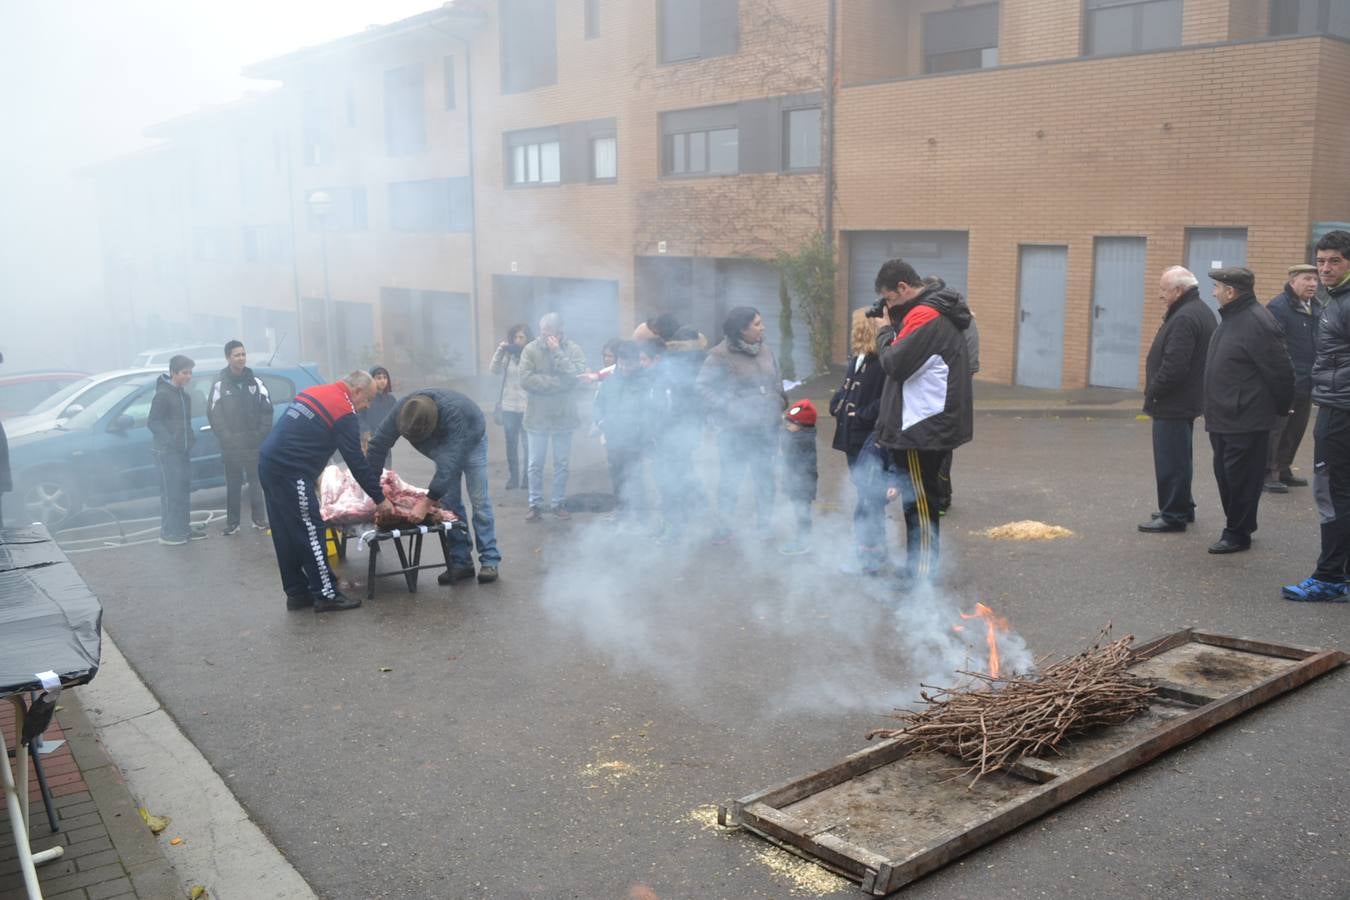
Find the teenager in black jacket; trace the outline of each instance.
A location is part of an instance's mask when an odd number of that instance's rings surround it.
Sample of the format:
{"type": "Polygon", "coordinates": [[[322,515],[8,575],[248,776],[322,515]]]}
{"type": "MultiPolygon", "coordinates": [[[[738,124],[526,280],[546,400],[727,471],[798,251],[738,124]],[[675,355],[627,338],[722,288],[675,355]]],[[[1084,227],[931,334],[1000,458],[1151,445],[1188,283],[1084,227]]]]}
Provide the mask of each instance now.
{"type": "Polygon", "coordinates": [[[268,527],[264,498],[258,474],[258,452],[273,423],[273,407],[266,387],[247,365],[246,349],[240,341],[232,340],[224,348],[227,366],[221,370],[211,388],[207,406],[208,420],[220,446],[226,482],[226,520],[223,533],[231,536],[239,531],[242,487],[247,479],[251,518],[254,528],[264,530],[268,527]]]}
{"type": "Polygon", "coordinates": [[[146,424],[153,436],[153,448],[161,479],[161,544],[180,545],[206,536],[203,528],[190,528],[190,451],[196,439],[191,427],[191,399],[185,388],[192,379],[195,362],[184,355],[175,355],[170,361],[168,374],[158,377],[146,424]]]}
{"type": "Polygon", "coordinates": [[[847,366],[843,383],[830,400],[829,412],[837,420],[832,446],[845,454],[856,495],[853,519],[858,562],[864,572],[876,573],[886,558],[884,519],[885,496],[878,473],[880,462],[876,454],[863,454],[863,447],[876,424],[885,377],[876,350],[879,319],[867,316],[865,309],[857,309],[852,316],[851,349],[852,357],[847,366]]]}

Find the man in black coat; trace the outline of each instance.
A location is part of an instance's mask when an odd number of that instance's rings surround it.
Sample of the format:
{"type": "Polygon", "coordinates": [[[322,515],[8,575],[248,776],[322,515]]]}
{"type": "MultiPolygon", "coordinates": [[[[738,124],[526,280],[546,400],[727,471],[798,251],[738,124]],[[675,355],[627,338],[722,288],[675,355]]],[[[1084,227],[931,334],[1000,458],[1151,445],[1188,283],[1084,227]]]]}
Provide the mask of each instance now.
{"type": "Polygon", "coordinates": [[[1152,439],[1159,512],[1148,522],[1137,527],[1143,533],[1183,532],[1194,519],[1195,502],[1192,495],[1193,459],[1193,422],[1202,411],[1205,358],[1216,326],[1215,316],[1199,296],[1198,281],[1192,272],[1178,265],[1164,270],[1159,282],[1159,296],[1166,307],[1164,320],[1147,355],[1144,411],[1152,417],[1152,439]]]}
{"type": "Polygon", "coordinates": [[[1232,267],[1212,270],[1209,274],[1214,283],[1214,296],[1220,306],[1220,322],[1211,339],[1206,359],[1203,410],[1214,453],[1214,470],[1227,522],[1219,540],[1207,549],[1214,555],[1249,550],[1252,534],[1257,528],[1257,510],[1264,478],[1270,434],[1280,416],[1288,414],[1294,397],[1294,375],[1280,326],[1272,314],[1255,300],[1253,272],[1244,268],[1232,267]]]}
{"type": "Polygon", "coordinates": [[[1271,433],[1267,474],[1264,490],[1271,493],[1287,493],[1290,486],[1306,486],[1308,481],[1293,475],[1291,466],[1309,421],[1312,399],[1311,373],[1316,351],[1315,345],[1318,322],[1322,315],[1322,302],[1317,296],[1318,278],[1317,267],[1308,263],[1289,267],[1289,278],[1281,293],[1267,303],[1267,308],[1281,325],[1295,376],[1295,398],[1289,415],[1281,418],[1271,433]]]}
{"type": "Polygon", "coordinates": [[[161,523],[160,544],[183,545],[189,541],[205,538],[204,526],[190,526],[191,465],[190,452],[196,440],[192,427],[192,400],[186,389],[193,376],[194,361],[185,355],[175,355],[170,360],[168,374],[159,375],[147,419],[147,426],[153,437],[153,450],[161,481],[161,523]]]}

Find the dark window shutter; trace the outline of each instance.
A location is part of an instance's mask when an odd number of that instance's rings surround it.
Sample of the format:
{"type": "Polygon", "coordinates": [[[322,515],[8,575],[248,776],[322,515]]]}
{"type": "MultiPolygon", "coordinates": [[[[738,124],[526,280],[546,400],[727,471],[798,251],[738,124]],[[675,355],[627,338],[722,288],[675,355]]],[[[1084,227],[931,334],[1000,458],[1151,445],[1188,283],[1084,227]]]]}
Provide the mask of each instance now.
{"type": "Polygon", "coordinates": [[[739,0],[694,0],[700,5],[700,57],[710,57],[734,54],[739,50],[739,0]]]}
{"type": "Polygon", "coordinates": [[[738,143],[739,171],[743,173],[754,172],[770,172],[779,170],[778,149],[781,143],[780,102],[775,98],[741,101],[737,104],[739,135],[738,143]]]}

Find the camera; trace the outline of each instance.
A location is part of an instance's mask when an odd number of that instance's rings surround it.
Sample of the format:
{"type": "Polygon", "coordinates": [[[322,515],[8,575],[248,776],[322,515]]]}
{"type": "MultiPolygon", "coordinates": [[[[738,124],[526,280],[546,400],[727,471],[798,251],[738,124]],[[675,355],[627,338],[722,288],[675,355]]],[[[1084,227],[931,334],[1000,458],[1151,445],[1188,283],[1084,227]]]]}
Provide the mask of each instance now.
{"type": "Polygon", "coordinates": [[[865,316],[869,318],[887,318],[888,314],[884,298],[878,298],[876,302],[865,312],[865,316]]]}

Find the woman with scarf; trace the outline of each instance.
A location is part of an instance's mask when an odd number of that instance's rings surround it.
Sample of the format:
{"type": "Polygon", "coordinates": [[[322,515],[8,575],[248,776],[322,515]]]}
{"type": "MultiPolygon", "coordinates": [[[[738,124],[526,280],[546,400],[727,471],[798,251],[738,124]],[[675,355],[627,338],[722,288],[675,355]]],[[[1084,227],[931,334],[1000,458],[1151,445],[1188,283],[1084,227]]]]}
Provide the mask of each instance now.
{"type": "Polygon", "coordinates": [[[756,519],[759,535],[766,539],[772,536],[772,511],[774,496],[774,459],[777,450],[780,416],[788,404],[776,358],[764,342],[764,319],[754,307],[736,307],[729,311],[723,325],[725,339],[708,352],[695,384],[716,431],[719,454],[719,483],[716,506],[717,524],[713,543],[728,542],[742,482],[749,471],[756,503],[756,519]]]}
{"type": "Polygon", "coordinates": [[[505,341],[499,344],[490,363],[490,372],[502,376],[498,400],[494,410],[494,418],[504,429],[509,477],[504,489],[524,489],[527,483],[520,476],[521,449],[524,444],[523,419],[526,407],[527,396],[521,384],[520,373],[521,351],[532,339],[528,325],[519,322],[508,329],[505,341]]]}

